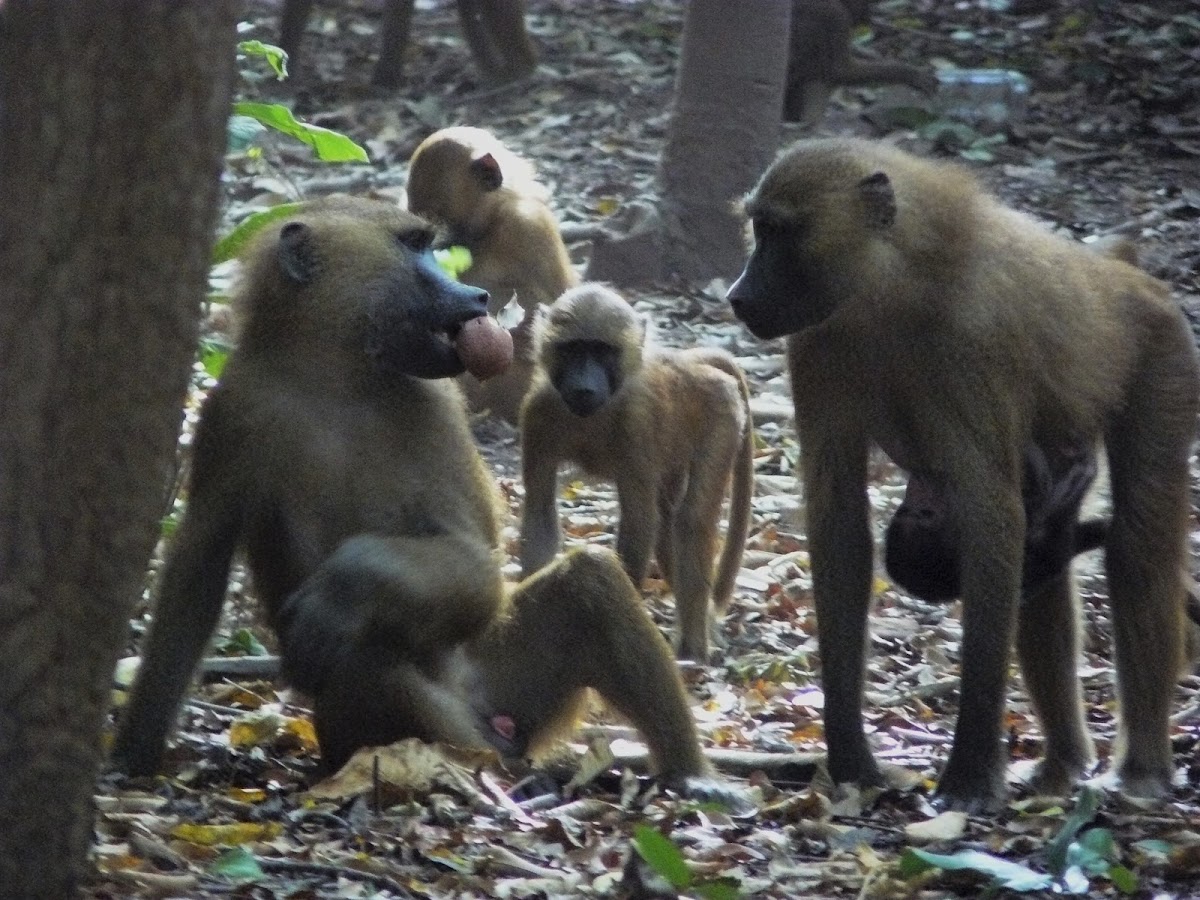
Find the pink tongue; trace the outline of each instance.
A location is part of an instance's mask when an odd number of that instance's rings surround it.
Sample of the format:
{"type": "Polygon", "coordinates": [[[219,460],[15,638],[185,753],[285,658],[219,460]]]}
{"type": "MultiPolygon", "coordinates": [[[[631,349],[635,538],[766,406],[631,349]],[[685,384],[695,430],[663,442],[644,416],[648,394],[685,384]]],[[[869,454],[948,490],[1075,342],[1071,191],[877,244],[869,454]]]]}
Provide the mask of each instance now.
{"type": "Polygon", "coordinates": [[[467,371],[477,378],[483,380],[501,373],[509,366],[513,358],[513,343],[510,333],[489,316],[481,316],[464,323],[455,341],[456,350],[467,371]]]}

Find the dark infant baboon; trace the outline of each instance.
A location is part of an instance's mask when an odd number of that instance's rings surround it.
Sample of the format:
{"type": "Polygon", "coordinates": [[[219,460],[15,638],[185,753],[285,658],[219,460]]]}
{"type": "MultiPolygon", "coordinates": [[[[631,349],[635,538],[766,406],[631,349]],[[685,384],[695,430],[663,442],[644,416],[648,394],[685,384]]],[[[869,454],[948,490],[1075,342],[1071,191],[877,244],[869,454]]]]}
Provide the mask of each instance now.
{"type": "Polygon", "coordinates": [[[954,745],[938,786],[942,801],[965,808],[993,807],[1005,793],[1001,735],[1011,634],[1016,634],[1019,660],[1047,741],[1036,784],[1043,790],[1066,791],[1094,760],[1076,671],[1079,625],[1072,580],[1065,570],[1034,601],[1020,605],[1026,542],[1022,476],[1027,447],[1057,448],[1103,441],[1109,463],[1113,510],[1105,545],[1106,574],[1112,605],[1121,720],[1112,780],[1137,796],[1161,796],[1173,779],[1168,717],[1176,678],[1184,660],[1184,564],[1188,516],[1188,458],[1200,396],[1196,351],[1187,324],[1165,286],[1128,263],[1096,254],[996,202],[960,167],[922,160],[880,143],[851,139],[801,141],[772,164],[746,201],[756,248],[728,296],[738,317],[760,338],[786,336],[802,459],[825,697],[825,726],[834,780],[877,782],[880,776],[862,728],[861,703],[873,553],[866,488],[868,447],[876,443],[902,468],[938,486],[953,507],[963,605],[962,688],[954,745]]]}
{"type": "Polygon", "coordinates": [[[446,227],[449,243],[466,246],[472,253],[472,265],[460,275],[463,282],[484,288],[491,295],[490,310],[495,314],[514,297],[526,315],[513,332],[516,359],[507,374],[482,384],[468,373],[461,380],[472,410],[486,410],[515,424],[532,376],[531,314],[538,306],[550,303],[578,281],[549,202],[548,190],[537,181],[532,166],[484,129],[460,125],[434,132],[417,147],[410,160],[407,189],[409,210],[446,227]]]}
{"type": "MultiPolygon", "coordinates": [[[[1103,547],[1108,535],[1109,521],[1101,517],[1078,520],[1079,508],[1097,472],[1095,453],[1087,447],[1075,446],[1061,448],[1050,455],[1034,445],[1026,449],[1022,489],[1026,526],[1021,595],[1023,603],[1036,602],[1042,589],[1052,585],[1063,575],[1075,555],[1103,547]]],[[[953,506],[935,484],[925,477],[911,476],[904,501],[893,516],[886,533],[884,556],[888,575],[907,592],[930,602],[945,602],[961,596],[959,569],[961,564],[953,506]]],[[[1200,626],[1200,599],[1193,584],[1186,595],[1187,617],[1200,626]]]]}
{"type": "MultiPolygon", "coordinates": [[[[476,64],[484,76],[492,83],[509,81],[528,75],[536,68],[537,54],[525,26],[525,0],[458,0],[457,5],[464,34],[476,64]]],[[[408,46],[415,0],[384,0],[380,37],[380,51],[371,82],[379,87],[393,90],[403,82],[404,59],[408,46]]],[[[298,61],[301,41],[313,4],[313,0],[285,0],[281,16],[279,45],[288,53],[293,70],[298,61]]]]}
{"type": "MultiPolygon", "coordinates": [[[[1036,445],[1026,448],[1023,466],[1022,493],[1026,524],[1021,596],[1027,599],[1065,572],[1073,556],[1102,546],[1107,534],[1107,520],[1095,518],[1079,522],[1079,508],[1097,472],[1095,454],[1088,447],[1069,447],[1049,455],[1036,445]]],[[[911,594],[931,602],[943,602],[957,598],[961,592],[959,574],[960,558],[953,504],[935,484],[920,476],[910,477],[905,498],[888,525],[885,542],[885,566],[892,579],[911,594]]]]}
{"type": "Polygon", "coordinates": [[[233,552],[245,549],[258,596],[280,640],[285,676],[314,699],[314,716],[324,766],[336,770],[359,747],[411,737],[495,748],[514,757],[536,749],[569,723],[586,688],[594,688],[642,731],[662,775],[690,791],[705,792],[707,772],[674,659],[613,553],[579,552],[510,590],[500,577],[497,497],[494,484],[473,443],[460,393],[450,378],[475,365],[477,350],[464,337],[486,312],[487,293],[447,279],[428,252],[434,229],[419,218],[382,202],[338,198],[314,202],[261,238],[247,257],[240,297],[245,319],[238,347],[204,406],[196,435],[187,511],[169,554],[142,667],[115,743],[114,758],[129,773],[156,772],[167,733],[196,663],[218,620],[233,552]]]}
{"type": "Polygon", "coordinates": [[[549,563],[561,544],[561,530],[556,509],[558,467],[565,461],[577,464],[590,474],[615,481],[620,505],[617,551],[636,585],[646,576],[652,546],[663,575],[675,593],[678,619],[677,648],[680,657],[707,662],[713,609],[722,616],[731,599],[749,525],[753,478],[753,442],[746,381],[731,355],[715,348],[680,350],[644,346],[645,328],[625,299],[600,285],[588,284],[570,290],[549,307],[536,325],[537,372],[521,416],[524,501],[521,541],[523,571],[528,574],[549,563]],[[730,514],[724,549],[714,576],[721,507],[731,478],[730,514]]]}

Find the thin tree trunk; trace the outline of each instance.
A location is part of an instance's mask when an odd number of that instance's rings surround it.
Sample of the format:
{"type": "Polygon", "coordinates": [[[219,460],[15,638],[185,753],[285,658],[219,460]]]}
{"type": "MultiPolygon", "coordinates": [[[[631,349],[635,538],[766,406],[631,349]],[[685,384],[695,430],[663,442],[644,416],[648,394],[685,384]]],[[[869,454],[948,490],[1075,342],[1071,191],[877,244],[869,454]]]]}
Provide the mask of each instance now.
{"type": "Polygon", "coordinates": [[[234,64],[234,5],[228,0],[75,0],[69,3],[8,0],[0,8],[0,480],[0,887],[5,897],[69,897],[83,871],[90,834],[90,799],[100,758],[99,733],[108,700],[112,671],[155,539],[186,386],[215,216],[234,64]]]}
{"type": "Polygon", "coordinates": [[[666,271],[695,280],[736,275],[746,258],[741,221],[730,205],[750,189],[777,152],[786,73],[792,0],[690,0],[686,15],[674,109],[660,171],[666,271]]]}

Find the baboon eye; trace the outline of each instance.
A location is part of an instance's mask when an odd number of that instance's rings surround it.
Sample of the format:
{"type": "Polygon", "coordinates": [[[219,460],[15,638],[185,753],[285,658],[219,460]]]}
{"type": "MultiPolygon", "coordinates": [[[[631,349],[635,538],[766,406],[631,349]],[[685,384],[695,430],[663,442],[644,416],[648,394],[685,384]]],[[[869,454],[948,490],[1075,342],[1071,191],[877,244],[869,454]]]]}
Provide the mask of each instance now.
{"type": "Polygon", "coordinates": [[[433,232],[427,229],[419,228],[398,232],[396,238],[400,244],[415,252],[423,252],[431,246],[434,236],[433,232]]]}

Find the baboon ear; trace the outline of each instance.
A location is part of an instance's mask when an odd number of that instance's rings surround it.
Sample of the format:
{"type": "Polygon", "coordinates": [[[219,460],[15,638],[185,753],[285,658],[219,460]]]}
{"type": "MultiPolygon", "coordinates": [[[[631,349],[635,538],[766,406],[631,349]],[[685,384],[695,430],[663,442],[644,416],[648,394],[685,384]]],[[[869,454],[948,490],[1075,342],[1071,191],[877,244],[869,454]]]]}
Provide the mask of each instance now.
{"type": "Polygon", "coordinates": [[[290,222],[281,229],[278,249],[278,259],[280,267],[285,276],[299,284],[307,283],[313,277],[314,263],[311,244],[311,235],[309,227],[301,222],[290,222]]]}
{"type": "Polygon", "coordinates": [[[499,163],[491,153],[486,153],[471,162],[471,171],[475,174],[483,188],[487,191],[497,190],[503,184],[503,177],[499,163]]]}
{"type": "Polygon", "coordinates": [[[894,225],[896,217],[896,206],[894,190],[889,178],[884,172],[877,172],[862,179],[857,187],[864,202],[867,226],[876,229],[884,229],[894,225]]]}

